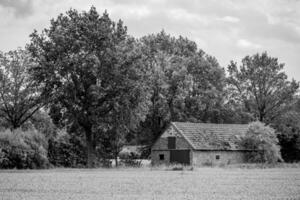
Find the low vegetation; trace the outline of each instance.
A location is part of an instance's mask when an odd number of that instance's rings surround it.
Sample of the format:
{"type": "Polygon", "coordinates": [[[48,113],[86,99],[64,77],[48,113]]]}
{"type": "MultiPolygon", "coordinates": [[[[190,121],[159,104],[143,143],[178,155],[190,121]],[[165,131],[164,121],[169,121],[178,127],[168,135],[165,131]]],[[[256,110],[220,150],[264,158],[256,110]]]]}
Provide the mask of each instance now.
{"type": "Polygon", "coordinates": [[[246,159],[248,162],[257,163],[266,163],[273,164],[278,162],[278,161],[282,162],[283,161],[280,153],[280,148],[278,139],[276,133],[274,129],[268,126],[267,126],[260,122],[255,122],[250,124],[247,131],[245,136],[242,138],[241,145],[244,149],[253,150],[246,154],[246,159]]]}
{"type": "Polygon", "coordinates": [[[30,169],[45,168],[49,167],[49,161],[47,155],[47,142],[44,136],[36,130],[32,129],[25,131],[20,130],[22,129],[17,129],[12,131],[11,130],[7,130],[0,132],[0,168],[7,169],[13,168],[24,169],[28,168],[30,169]]]}
{"type": "Polygon", "coordinates": [[[87,170],[69,169],[61,169],[37,171],[0,171],[0,189],[1,199],[6,200],[28,199],[59,200],[71,199],[76,200],[82,199],[89,200],[103,199],[112,200],[121,199],[125,200],[140,199],[147,199],[200,200],[218,200],[229,199],[236,200],[240,199],[247,200],[300,199],[300,192],[299,188],[300,170],[291,168],[287,169],[274,168],[270,169],[238,169],[204,168],[198,168],[191,171],[173,171],[141,169],[134,169],[91,169],[87,170]]]}

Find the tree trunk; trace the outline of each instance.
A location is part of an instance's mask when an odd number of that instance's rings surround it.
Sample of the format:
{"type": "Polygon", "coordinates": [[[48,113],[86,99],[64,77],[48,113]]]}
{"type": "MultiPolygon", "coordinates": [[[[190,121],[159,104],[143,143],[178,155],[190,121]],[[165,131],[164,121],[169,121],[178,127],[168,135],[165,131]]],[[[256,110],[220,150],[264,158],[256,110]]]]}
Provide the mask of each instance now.
{"type": "Polygon", "coordinates": [[[115,167],[118,167],[118,154],[115,154],[115,167]]]}
{"type": "Polygon", "coordinates": [[[92,129],[85,130],[86,132],[86,140],[87,156],[87,167],[89,168],[93,168],[95,165],[96,152],[95,151],[95,143],[92,131],[90,130],[92,129]]]}
{"type": "Polygon", "coordinates": [[[260,122],[264,122],[265,118],[265,114],[264,111],[260,111],[259,114],[259,120],[260,122]]]}
{"type": "Polygon", "coordinates": [[[175,116],[174,112],[173,99],[171,99],[170,101],[169,99],[168,107],[169,105],[170,115],[170,121],[175,121],[175,117],[174,114],[175,116]]]}

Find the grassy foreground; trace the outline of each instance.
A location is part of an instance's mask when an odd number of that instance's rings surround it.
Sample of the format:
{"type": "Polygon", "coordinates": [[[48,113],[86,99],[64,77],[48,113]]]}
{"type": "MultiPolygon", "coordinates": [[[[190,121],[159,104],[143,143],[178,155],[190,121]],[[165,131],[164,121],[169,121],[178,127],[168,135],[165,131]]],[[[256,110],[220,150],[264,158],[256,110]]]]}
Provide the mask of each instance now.
{"type": "Polygon", "coordinates": [[[42,199],[49,200],[65,200],[70,199],[75,200],[122,199],[126,200],[139,199],[170,199],[174,200],[189,199],[251,199],[262,199],[266,200],[271,199],[300,199],[300,168],[294,168],[249,169],[198,168],[193,171],[175,171],[153,170],[142,168],[144,169],[95,169],[91,170],[79,169],[68,169],[36,170],[31,171],[27,170],[19,171],[12,170],[8,171],[0,171],[0,200],[15,200],[19,199],[38,200],[42,199]]]}

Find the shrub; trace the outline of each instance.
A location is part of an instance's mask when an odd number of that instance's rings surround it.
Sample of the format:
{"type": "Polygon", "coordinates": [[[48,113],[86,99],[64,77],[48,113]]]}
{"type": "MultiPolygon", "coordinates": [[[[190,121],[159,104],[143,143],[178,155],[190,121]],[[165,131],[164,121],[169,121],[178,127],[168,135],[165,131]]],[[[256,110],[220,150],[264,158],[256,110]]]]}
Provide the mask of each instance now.
{"type": "Polygon", "coordinates": [[[245,136],[242,138],[241,145],[243,147],[246,149],[253,150],[248,153],[247,152],[246,158],[248,162],[271,163],[275,163],[282,160],[280,152],[280,148],[278,145],[278,140],[275,131],[271,127],[267,126],[260,122],[254,122],[250,124],[245,136]]]}
{"type": "Polygon", "coordinates": [[[131,158],[125,158],[127,159],[122,159],[120,163],[120,165],[123,165],[127,167],[140,167],[142,166],[141,162],[142,164],[142,160],[139,160],[131,158]]]}
{"type": "Polygon", "coordinates": [[[49,162],[47,158],[47,142],[44,136],[34,129],[29,130],[25,131],[18,129],[13,131],[7,130],[0,132],[0,168],[9,169],[13,168],[24,169],[28,169],[45,168],[49,167],[49,162]]]}
{"type": "Polygon", "coordinates": [[[118,156],[122,159],[126,159],[130,158],[137,159],[147,159],[149,156],[151,152],[151,146],[141,145],[125,145],[119,153],[118,156]]]}
{"type": "Polygon", "coordinates": [[[60,167],[60,166],[65,167],[84,167],[86,164],[84,145],[80,137],[75,135],[71,135],[64,130],[60,130],[59,132],[58,130],[56,137],[50,139],[49,141],[48,156],[49,160],[52,165],[60,167]]]}

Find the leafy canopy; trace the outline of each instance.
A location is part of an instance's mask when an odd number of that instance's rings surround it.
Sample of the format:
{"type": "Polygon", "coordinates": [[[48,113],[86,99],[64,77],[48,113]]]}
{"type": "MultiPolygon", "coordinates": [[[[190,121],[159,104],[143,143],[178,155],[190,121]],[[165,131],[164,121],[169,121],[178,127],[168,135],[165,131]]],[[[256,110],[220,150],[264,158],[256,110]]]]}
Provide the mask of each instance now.
{"type": "Polygon", "coordinates": [[[237,64],[232,61],[228,67],[229,76],[228,78],[228,82],[231,87],[231,98],[244,103],[246,109],[250,112],[260,121],[269,123],[277,117],[282,112],[286,105],[290,104],[299,87],[299,83],[294,80],[290,81],[287,79],[287,75],[282,71],[285,64],[278,63],[278,59],[271,57],[266,53],[256,54],[252,56],[247,56],[242,59],[242,65],[238,68],[237,64]]]}
{"type": "Polygon", "coordinates": [[[9,53],[0,53],[0,117],[5,120],[5,125],[10,128],[15,129],[21,126],[32,117],[33,114],[37,111],[43,106],[45,101],[41,96],[41,90],[39,84],[34,82],[28,70],[32,67],[36,66],[36,63],[32,59],[27,51],[20,49],[17,50],[8,52],[9,53]]]}
{"type": "Polygon", "coordinates": [[[141,61],[141,49],[139,43],[131,37],[127,35],[127,29],[120,20],[117,24],[111,20],[106,12],[101,17],[93,6],[89,11],[81,13],[75,10],[69,10],[65,15],[61,14],[55,20],[51,20],[51,26],[40,34],[35,31],[31,36],[31,43],[28,47],[34,58],[39,65],[32,68],[32,73],[36,82],[43,85],[44,94],[54,99],[50,104],[51,112],[55,122],[70,126],[77,127],[84,131],[86,140],[88,156],[88,166],[92,165],[94,157],[93,155],[97,145],[103,135],[107,134],[112,130],[116,131],[120,130],[125,132],[136,126],[139,121],[143,119],[144,114],[147,110],[147,97],[145,79],[145,70],[141,61]]]}
{"type": "Polygon", "coordinates": [[[256,150],[253,152],[248,153],[247,158],[249,162],[260,162],[275,163],[278,161],[282,160],[280,152],[280,148],[278,145],[279,142],[276,133],[274,129],[258,121],[256,122],[252,122],[249,126],[245,136],[242,139],[241,144],[245,149],[252,150],[256,150]]]}

